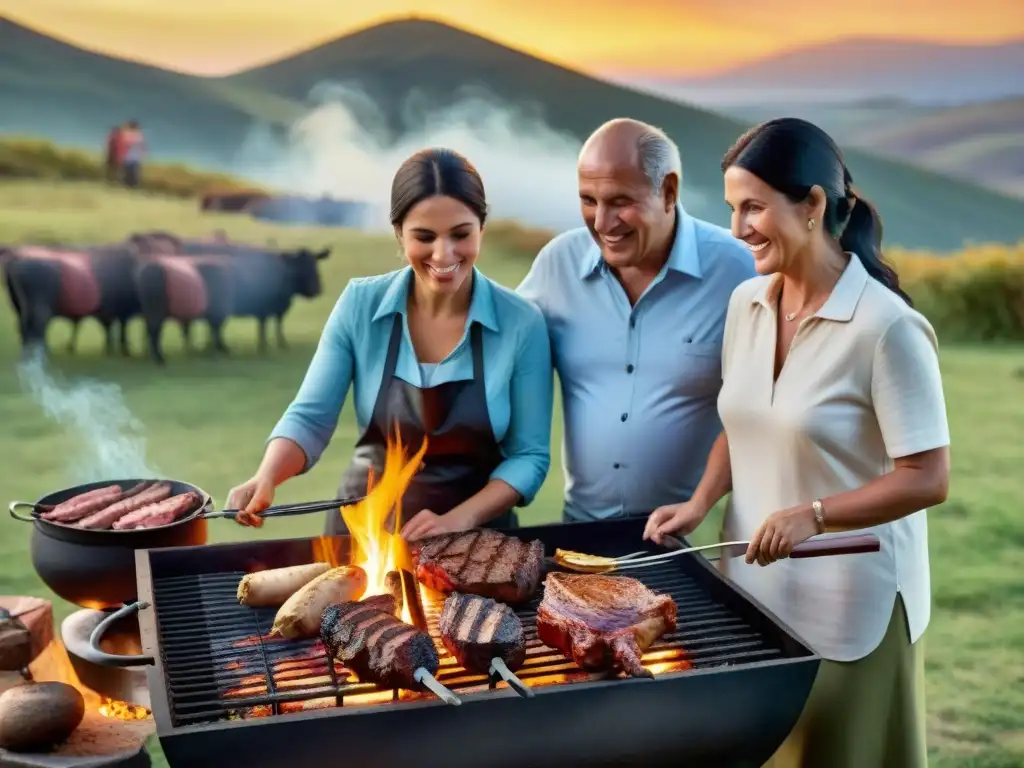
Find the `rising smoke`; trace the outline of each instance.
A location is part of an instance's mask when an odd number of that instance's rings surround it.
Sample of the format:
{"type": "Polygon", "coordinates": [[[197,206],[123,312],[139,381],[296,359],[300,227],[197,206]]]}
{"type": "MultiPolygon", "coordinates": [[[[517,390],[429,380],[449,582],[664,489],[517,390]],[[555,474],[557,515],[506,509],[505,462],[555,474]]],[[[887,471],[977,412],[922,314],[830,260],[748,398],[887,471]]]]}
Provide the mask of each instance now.
{"type": "Polygon", "coordinates": [[[493,220],[514,219],[528,225],[558,230],[581,226],[576,177],[576,163],[581,143],[573,137],[555,132],[525,108],[515,109],[484,94],[466,96],[454,106],[440,111],[423,110],[421,97],[411,93],[402,111],[421,128],[390,142],[384,115],[369,96],[353,87],[322,83],[310,95],[315,106],[292,123],[284,138],[265,127],[254,128],[242,143],[234,164],[237,173],[288,192],[316,197],[325,196],[368,203],[372,211],[366,223],[372,229],[388,227],[388,203],[392,178],[402,161],[420,148],[444,146],[462,153],[477,167],[484,181],[493,220]]]}
{"type": "Polygon", "coordinates": [[[146,440],[142,424],[132,415],[124,401],[120,387],[116,384],[84,379],[71,382],[58,380],[47,371],[44,353],[36,349],[20,361],[16,369],[22,389],[42,408],[46,416],[64,429],[70,460],[68,468],[69,482],[77,484],[103,480],[159,477],[160,473],[146,462],[146,440]]]}

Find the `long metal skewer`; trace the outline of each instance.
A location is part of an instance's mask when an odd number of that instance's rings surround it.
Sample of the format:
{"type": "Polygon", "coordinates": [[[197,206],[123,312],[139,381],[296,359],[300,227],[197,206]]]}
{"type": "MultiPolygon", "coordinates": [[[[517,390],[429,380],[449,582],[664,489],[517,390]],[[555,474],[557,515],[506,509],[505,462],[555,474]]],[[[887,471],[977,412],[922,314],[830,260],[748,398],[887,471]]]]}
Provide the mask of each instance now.
{"type": "Polygon", "coordinates": [[[499,678],[505,681],[516,693],[525,698],[531,698],[536,695],[532,688],[524,683],[511,671],[500,657],[494,657],[491,661],[489,672],[492,684],[495,682],[495,678],[499,678]]]}
{"type": "Polygon", "coordinates": [[[418,667],[414,673],[414,679],[433,693],[440,699],[453,706],[460,706],[462,702],[447,688],[439,682],[434,677],[425,667],[418,667]]]}

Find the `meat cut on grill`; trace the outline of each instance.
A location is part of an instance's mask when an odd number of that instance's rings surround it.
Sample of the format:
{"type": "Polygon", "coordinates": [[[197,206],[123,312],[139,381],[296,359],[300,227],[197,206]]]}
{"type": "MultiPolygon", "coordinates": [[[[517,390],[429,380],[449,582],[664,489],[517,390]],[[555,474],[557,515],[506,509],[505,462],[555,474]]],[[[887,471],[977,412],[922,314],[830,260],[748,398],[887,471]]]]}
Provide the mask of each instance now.
{"type": "Polygon", "coordinates": [[[544,595],[537,612],[537,632],[542,642],[568,656],[585,671],[620,670],[631,676],[654,677],[643,665],[640,657],[660,636],[676,629],[677,606],[669,595],[654,593],[638,580],[628,577],[554,572],[545,579],[544,595]]]}
{"type": "Polygon", "coordinates": [[[489,598],[455,592],[446,599],[439,621],[438,629],[445,647],[464,669],[478,673],[491,674],[493,659],[500,659],[511,672],[519,669],[525,661],[526,651],[524,632],[521,620],[510,607],[489,598]]]}
{"type": "Polygon", "coordinates": [[[455,591],[487,597],[513,604],[523,603],[530,599],[538,589],[542,573],[544,552],[542,543],[538,540],[527,542],[491,529],[475,529],[468,531],[442,534],[425,539],[417,543],[418,555],[417,577],[421,583],[436,591],[447,595],[455,591]]]}
{"type": "Polygon", "coordinates": [[[201,495],[194,491],[189,491],[143,507],[132,512],[118,519],[113,525],[114,530],[127,530],[143,528],[152,528],[167,525],[179,518],[198,508],[202,503],[201,495]]]}
{"type": "Polygon", "coordinates": [[[435,645],[428,634],[396,617],[394,598],[390,595],[376,595],[360,601],[349,601],[329,606],[323,612],[321,623],[321,639],[330,656],[354,671],[363,682],[372,682],[384,687],[424,690],[421,669],[433,678],[439,666],[439,658],[435,645]]]}
{"type": "Polygon", "coordinates": [[[171,496],[172,488],[170,483],[163,482],[152,485],[148,483],[142,483],[143,488],[137,493],[127,493],[114,503],[75,523],[78,527],[97,530],[108,529],[120,519],[151,504],[162,501],[171,496]]]}

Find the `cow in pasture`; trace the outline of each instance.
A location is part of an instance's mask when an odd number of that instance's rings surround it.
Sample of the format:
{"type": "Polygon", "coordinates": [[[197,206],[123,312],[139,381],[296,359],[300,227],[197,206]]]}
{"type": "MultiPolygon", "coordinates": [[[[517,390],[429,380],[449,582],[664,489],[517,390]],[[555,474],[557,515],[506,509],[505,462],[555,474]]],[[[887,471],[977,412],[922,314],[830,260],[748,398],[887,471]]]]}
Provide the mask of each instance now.
{"type": "MultiPolygon", "coordinates": [[[[181,266],[168,278],[173,291],[185,291],[183,271],[191,271],[193,285],[200,278],[198,267],[202,263],[206,278],[220,285],[221,279],[210,257],[216,256],[231,257],[255,257],[259,260],[274,257],[301,255],[301,250],[293,253],[281,252],[273,246],[264,247],[250,244],[230,241],[223,231],[215,231],[209,238],[185,239],[164,231],[159,230],[134,234],[127,239],[144,257],[171,256],[204,257],[189,267],[181,266]]],[[[180,325],[186,348],[192,349],[191,328],[196,319],[208,320],[203,311],[193,317],[194,306],[187,312],[180,300],[176,300],[175,306],[165,319],[173,319],[180,325]]],[[[267,316],[257,313],[252,315],[260,319],[259,330],[260,349],[266,349],[265,323],[267,316]]],[[[217,306],[211,305],[212,316],[222,325],[220,297],[214,296],[210,300],[218,302],[217,306]]],[[[211,334],[213,348],[218,349],[218,336],[211,334]]],[[[196,288],[195,292],[197,296],[205,289],[196,288]]],[[[196,299],[205,306],[206,298],[196,299]]],[[[283,336],[279,331],[278,340],[282,340],[283,336]]],[[[155,314],[161,314],[158,307],[155,314]]]]}
{"type": "Polygon", "coordinates": [[[242,191],[209,193],[202,196],[200,203],[200,210],[205,211],[240,213],[247,211],[253,204],[269,199],[269,194],[256,190],[244,190],[242,191]]]}
{"type": "MultiPolygon", "coordinates": [[[[222,249],[206,244],[213,253],[157,254],[142,260],[135,276],[152,357],[159,363],[165,362],[161,347],[161,335],[164,322],[171,318],[181,323],[188,344],[188,326],[196,320],[203,319],[210,325],[212,349],[221,353],[229,352],[223,340],[223,326],[229,317],[255,317],[259,325],[259,345],[261,352],[267,349],[266,321],[275,318],[278,345],[284,347],[283,319],[296,295],[315,299],[322,291],[318,262],[328,257],[330,250],[315,252],[304,249],[289,253],[274,253],[243,246],[222,249]]],[[[194,250],[187,244],[182,244],[184,250],[194,250]]]]}
{"type": "Polygon", "coordinates": [[[129,354],[126,335],[127,322],[141,311],[133,279],[137,252],[127,245],[117,245],[81,248],[69,246],[27,246],[10,248],[1,260],[6,287],[18,321],[19,334],[24,348],[45,344],[46,331],[51,320],[58,317],[70,320],[73,327],[67,350],[74,352],[81,320],[94,316],[104,328],[108,355],[114,352],[114,328],[119,325],[121,352],[129,354]]]}

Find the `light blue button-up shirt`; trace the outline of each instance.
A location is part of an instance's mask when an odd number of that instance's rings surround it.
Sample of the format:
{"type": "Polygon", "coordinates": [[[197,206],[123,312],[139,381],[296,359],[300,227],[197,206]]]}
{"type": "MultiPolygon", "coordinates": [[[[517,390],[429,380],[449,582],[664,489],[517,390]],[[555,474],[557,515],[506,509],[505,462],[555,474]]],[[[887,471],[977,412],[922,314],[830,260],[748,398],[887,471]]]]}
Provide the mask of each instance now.
{"type": "Polygon", "coordinates": [[[693,218],[677,206],[677,234],[666,265],[632,308],[625,292],[607,266],[586,227],[560,234],[542,249],[517,292],[538,305],[546,319],[562,390],[564,417],[565,514],[569,519],[592,520],[628,515],[646,515],[659,506],[689,499],[702,475],[711,446],[721,429],[715,401],[721,384],[721,354],[726,312],[733,288],[756,274],[749,249],[723,229],[693,218]]]}
{"type": "Polygon", "coordinates": [[[550,345],[543,317],[535,306],[473,269],[474,286],[465,332],[456,348],[430,372],[430,382],[426,382],[411,343],[406,316],[408,293],[413,275],[410,266],[384,275],[350,280],[333,309],[298,394],[272,432],[271,438],[286,437],[297,443],[307,455],[306,471],[316,463],[333,435],[349,386],[354,384],[354,406],[360,433],[369,424],[380,387],[395,314],[403,316],[403,338],[396,366],[396,376],[420,388],[474,378],[469,329],[473,321],[481,323],[485,384],[491,425],[504,459],[490,477],[503,480],[519,493],[525,505],[531,501],[543,483],[549,468],[553,381],[550,345]]]}

